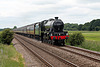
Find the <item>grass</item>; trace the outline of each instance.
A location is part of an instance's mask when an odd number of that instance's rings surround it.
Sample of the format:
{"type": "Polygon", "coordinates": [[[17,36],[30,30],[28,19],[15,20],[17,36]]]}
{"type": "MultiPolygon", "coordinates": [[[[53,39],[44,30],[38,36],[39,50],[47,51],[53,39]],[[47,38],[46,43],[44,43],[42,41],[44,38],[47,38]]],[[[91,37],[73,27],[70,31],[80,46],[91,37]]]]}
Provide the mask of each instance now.
{"type": "Polygon", "coordinates": [[[0,67],[24,67],[24,59],[23,59],[21,54],[19,54],[13,46],[14,45],[6,45],[0,44],[0,67]]]}
{"type": "Polygon", "coordinates": [[[87,49],[100,52],[100,42],[98,41],[94,41],[84,40],[86,41],[81,44],[83,45],[75,45],[75,46],[87,49]]]}
{"type": "MultiPolygon", "coordinates": [[[[75,45],[75,46],[87,49],[100,52],[100,31],[69,31],[69,34],[76,32],[82,32],[82,33],[85,38],[85,42],[84,42],[80,45],[75,45]]],[[[67,45],[70,45],[68,42],[67,45]]]]}
{"type": "Polygon", "coordinates": [[[93,41],[100,41],[100,31],[69,31],[69,33],[79,32],[83,32],[82,33],[86,40],[93,41]]]}
{"type": "Polygon", "coordinates": [[[100,41],[100,33],[83,33],[84,36],[86,40],[96,41],[100,41]]]}
{"type": "Polygon", "coordinates": [[[0,35],[2,32],[3,31],[0,31],[0,35]]]}

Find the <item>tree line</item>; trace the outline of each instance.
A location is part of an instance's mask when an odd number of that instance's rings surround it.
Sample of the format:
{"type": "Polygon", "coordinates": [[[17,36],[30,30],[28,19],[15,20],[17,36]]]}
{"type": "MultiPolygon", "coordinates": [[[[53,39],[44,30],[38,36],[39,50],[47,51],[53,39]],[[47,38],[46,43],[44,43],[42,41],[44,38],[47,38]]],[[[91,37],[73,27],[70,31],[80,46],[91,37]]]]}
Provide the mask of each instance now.
{"type": "Polygon", "coordinates": [[[4,30],[5,29],[0,29],[0,31],[4,30]]]}
{"type": "Polygon", "coordinates": [[[75,31],[79,30],[80,31],[99,31],[100,29],[100,19],[97,19],[93,20],[84,24],[81,24],[77,25],[79,24],[66,23],[64,25],[64,30],[68,30],[75,31]]]}
{"type": "Polygon", "coordinates": [[[12,30],[17,28],[17,26],[12,27],[14,28],[8,28],[0,29],[0,31],[2,31],[6,29],[11,29],[12,30]]]}
{"type": "MultiPolygon", "coordinates": [[[[64,30],[73,31],[79,31],[77,30],[82,31],[100,31],[100,19],[95,19],[91,21],[84,24],[78,24],[80,25],[71,23],[65,23],[64,26],[64,30]]],[[[17,27],[15,25],[13,29],[16,29],[17,27]]],[[[0,29],[0,31],[4,30],[4,29],[0,29]]],[[[5,28],[5,29],[9,29],[10,28],[5,28]]]]}

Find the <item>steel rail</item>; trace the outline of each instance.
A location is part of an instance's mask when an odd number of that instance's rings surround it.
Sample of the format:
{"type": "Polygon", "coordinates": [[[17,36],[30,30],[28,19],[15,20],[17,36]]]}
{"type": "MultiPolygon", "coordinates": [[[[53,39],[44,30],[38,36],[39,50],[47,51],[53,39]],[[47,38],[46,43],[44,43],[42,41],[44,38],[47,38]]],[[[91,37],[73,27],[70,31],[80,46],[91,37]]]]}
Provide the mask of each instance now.
{"type": "MultiPolygon", "coordinates": [[[[52,44],[44,43],[47,44],[50,46],[52,46],[62,50],[70,52],[81,56],[85,57],[89,59],[100,63],[100,59],[99,59],[89,56],[76,52],[66,49],[59,47],[55,45],[50,45],[52,44]]],[[[66,47],[78,50],[82,51],[93,54],[100,56],[100,53],[99,53],[92,51],[80,48],[72,46],[66,45],[68,46],[63,46],[66,47]]]]}
{"type": "MultiPolygon", "coordinates": [[[[85,57],[89,59],[100,63],[100,59],[99,59],[89,56],[76,52],[66,49],[59,47],[55,45],[50,45],[52,44],[44,43],[47,44],[50,46],[52,46],[62,50],[70,52],[81,56],[85,57]]],[[[82,51],[93,54],[100,56],[100,53],[99,53],[92,51],[80,48],[72,46],[66,45],[68,46],[63,46],[66,47],[78,50],[82,51]]]]}
{"type": "Polygon", "coordinates": [[[66,47],[71,48],[78,50],[79,50],[89,53],[97,55],[99,55],[100,57],[100,53],[98,52],[93,51],[81,48],[72,46],[67,45],[66,47]]]}
{"type": "Polygon", "coordinates": [[[25,49],[26,48],[31,52],[43,62],[46,66],[51,67],[55,67],[53,65],[48,62],[37,53],[27,46],[18,39],[19,38],[15,36],[15,40],[16,38],[23,46],[24,44],[25,49]]]}
{"type": "Polygon", "coordinates": [[[19,37],[18,35],[16,36],[22,39],[32,45],[33,45],[38,48],[44,51],[53,56],[64,63],[70,65],[74,67],[79,67],[79,66],[63,58],[62,58],[59,56],[46,50],[42,48],[41,48],[38,46],[33,44],[32,41],[24,39],[25,38],[19,37]]]}

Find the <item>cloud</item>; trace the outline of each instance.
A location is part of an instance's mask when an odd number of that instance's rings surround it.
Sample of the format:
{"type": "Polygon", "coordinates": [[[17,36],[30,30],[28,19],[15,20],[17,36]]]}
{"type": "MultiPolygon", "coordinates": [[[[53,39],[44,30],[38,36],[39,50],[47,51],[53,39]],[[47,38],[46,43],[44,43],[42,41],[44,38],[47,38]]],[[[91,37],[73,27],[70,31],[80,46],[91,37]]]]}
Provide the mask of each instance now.
{"type": "Polygon", "coordinates": [[[52,4],[54,4],[58,2],[60,0],[33,0],[32,3],[32,4],[39,5],[52,4]]]}
{"type": "Polygon", "coordinates": [[[92,3],[96,3],[100,2],[100,0],[77,0],[78,3],[85,3],[83,4],[92,3]]]}
{"type": "Polygon", "coordinates": [[[60,17],[64,22],[64,23],[68,22],[69,23],[79,23],[77,24],[88,22],[94,19],[99,19],[100,17],[100,1],[98,0],[91,0],[93,1],[89,0],[30,0],[32,1],[28,0],[7,0],[9,1],[5,0],[0,0],[0,28],[10,27],[17,26],[19,27],[30,24],[37,22],[39,22],[46,19],[53,18],[56,16],[60,17]]]}

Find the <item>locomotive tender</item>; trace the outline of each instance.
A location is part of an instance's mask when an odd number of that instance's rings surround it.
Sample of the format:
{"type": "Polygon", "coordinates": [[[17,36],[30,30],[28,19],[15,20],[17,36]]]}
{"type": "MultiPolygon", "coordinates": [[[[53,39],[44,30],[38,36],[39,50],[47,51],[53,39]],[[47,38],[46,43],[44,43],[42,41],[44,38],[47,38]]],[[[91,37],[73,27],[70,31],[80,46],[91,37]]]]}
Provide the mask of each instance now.
{"type": "Polygon", "coordinates": [[[63,21],[60,19],[57,18],[59,17],[55,17],[55,19],[51,19],[45,20],[41,22],[36,22],[38,23],[33,24],[18,28],[13,30],[16,34],[24,35],[25,36],[39,40],[41,40],[43,42],[49,43],[57,45],[63,45],[66,43],[64,42],[66,38],[67,40],[69,36],[68,37],[68,32],[67,31],[65,32],[63,31],[64,25],[63,21]]]}

